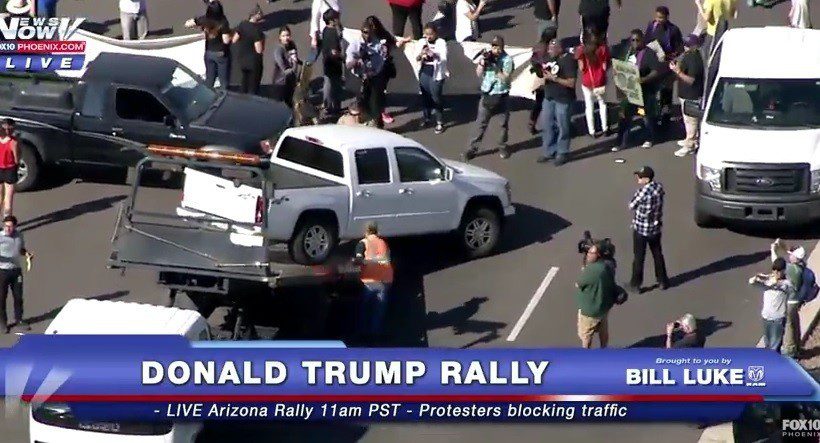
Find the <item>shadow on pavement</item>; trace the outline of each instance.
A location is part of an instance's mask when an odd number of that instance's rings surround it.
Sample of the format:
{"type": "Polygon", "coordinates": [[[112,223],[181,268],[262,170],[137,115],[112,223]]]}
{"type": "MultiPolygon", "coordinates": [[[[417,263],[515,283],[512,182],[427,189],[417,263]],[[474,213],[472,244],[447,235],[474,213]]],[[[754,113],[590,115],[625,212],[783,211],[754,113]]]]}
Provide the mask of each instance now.
{"type": "Polygon", "coordinates": [[[747,266],[764,260],[770,255],[769,251],[762,251],[754,253],[738,255],[734,255],[708,264],[696,269],[678,275],[670,279],[670,283],[671,287],[675,287],[705,276],[727,271],[733,269],[747,266]]]}
{"type": "MultiPolygon", "coordinates": [[[[31,324],[35,324],[54,319],[61,310],[62,306],[33,317],[26,318],[25,321],[31,324]]],[[[102,294],[90,297],[86,299],[105,301],[116,300],[129,295],[130,291],[116,291],[110,293],[102,294]]]]}
{"type": "Polygon", "coordinates": [[[118,202],[125,199],[126,195],[118,195],[116,196],[105,197],[74,205],[69,208],[56,211],[33,218],[20,223],[19,228],[22,231],[29,231],[56,223],[69,220],[80,217],[87,214],[99,212],[111,208],[118,202]]]}
{"type": "MultiPolygon", "coordinates": [[[[707,338],[718,331],[732,326],[733,322],[716,320],[713,316],[703,319],[697,319],[698,326],[698,330],[707,338]]],[[[666,336],[664,333],[659,335],[651,336],[643,339],[627,347],[629,348],[661,348],[665,347],[666,341],[666,336]]],[[[664,325],[658,325],[662,327],[664,325]]]]}

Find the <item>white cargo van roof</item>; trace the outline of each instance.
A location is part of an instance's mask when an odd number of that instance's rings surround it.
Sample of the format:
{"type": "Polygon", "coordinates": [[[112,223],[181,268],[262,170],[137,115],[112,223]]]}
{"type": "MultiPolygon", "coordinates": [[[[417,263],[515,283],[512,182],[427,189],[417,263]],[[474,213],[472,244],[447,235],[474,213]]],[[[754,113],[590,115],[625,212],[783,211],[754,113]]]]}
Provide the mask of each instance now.
{"type": "Polygon", "coordinates": [[[770,26],[753,28],[737,28],[728,30],[722,38],[722,49],[720,55],[719,75],[724,77],[747,78],[820,78],[820,30],[770,26]]]}
{"type": "Polygon", "coordinates": [[[143,334],[162,335],[186,335],[202,317],[199,313],[195,311],[136,303],[79,299],[72,299],[66,304],[47,328],[44,334],[110,334],[133,335],[143,334]]]}

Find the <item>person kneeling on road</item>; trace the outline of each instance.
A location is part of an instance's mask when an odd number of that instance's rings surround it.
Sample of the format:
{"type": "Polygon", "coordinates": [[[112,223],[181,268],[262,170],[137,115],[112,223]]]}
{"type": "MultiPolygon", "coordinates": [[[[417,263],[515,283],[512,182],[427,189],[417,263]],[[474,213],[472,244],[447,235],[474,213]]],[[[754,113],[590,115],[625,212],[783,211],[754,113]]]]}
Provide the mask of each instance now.
{"type": "Polygon", "coordinates": [[[692,314],[687,313],[677,320],[666,325],[666,348],[701,348],[705,346],[705,338],[697,328],[697,321],[692,314]]]}
{"type": "Polygon", "coordinates": [[[387,296],[393,281],[393,269],[390,257],[390,251],[386,242],[378,233],[378,226],[374,223],[369,223],[366,228],[364,237],[357,245],[355,255],[355,261],[361,265],[361,280],[364,286],[360,318],[361,332],[366,336],[373,337],[381,333],[382,324],[387,304],[387,296]]]}
{"type": "Polygon", "coordinates": [[[583,347],[587,349],[591,348],[593,336],[597,333],[599,337],[601,348],[606,348],[608,344],[608,324],[607,319],[609,310],[614,306],[618,290],[614,276],[614,270],[603,260],[600,253],[602,246],[600,242],[596,242],[593,246],[590,246],[586,253],[584,268],[576,284],[577,289],[575,298],[578,306],[578,334],[583,347]]]}

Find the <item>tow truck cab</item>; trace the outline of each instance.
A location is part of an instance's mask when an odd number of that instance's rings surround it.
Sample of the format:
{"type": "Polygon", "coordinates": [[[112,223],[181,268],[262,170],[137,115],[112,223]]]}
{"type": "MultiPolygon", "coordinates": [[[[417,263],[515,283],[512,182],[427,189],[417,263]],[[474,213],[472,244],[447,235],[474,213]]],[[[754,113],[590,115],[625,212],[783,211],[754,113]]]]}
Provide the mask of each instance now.
{"type": "Polygon", "coordinates": [[[713,54],[709,74],[711,89],[708,94],[705,111],[699,111],[695,103],[686,103],[685,114],[692,116],[702,115],[700,144],[695,167],[696,179],[695,220],[697,225],[703,227],[714,225],[719,220],[801,224],[820,218],[820,30],[800,29],[781,27],[731,29],[726,32],[713,54]]]}
{"type": "MultiPolygon", "coordinates": [[[[193,341],[204,341],[212,339],[206,320],[196,311],[125,302],[73,299],[68,302],[46,329],[45,334],[96,335],[100,334],[123,335],[181,335],[193,341]]],[[[202,428],[202,423],[174,423],[170,421],[149,423],[81,422],[72,415],[70,406],[62,403],[44,403],[30,410],[30,443],[48,442],[96,443],[193,443],[202,428]]]]}

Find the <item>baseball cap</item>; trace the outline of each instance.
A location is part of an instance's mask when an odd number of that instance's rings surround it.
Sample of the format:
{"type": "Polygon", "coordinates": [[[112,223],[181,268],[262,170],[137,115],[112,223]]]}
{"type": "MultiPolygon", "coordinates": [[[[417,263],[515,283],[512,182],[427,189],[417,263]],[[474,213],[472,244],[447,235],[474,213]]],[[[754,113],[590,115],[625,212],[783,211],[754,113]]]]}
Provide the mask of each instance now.
{"type": "Polygon", "coordinates": [[[696,319],[692,314],[688,313],[687,313],[681,317],[679,321],[682,325],[684,325],[691,330],[693,330],[697,329],[697,323],[696,319]]]}
{"type": "Polygon", "coordinates": [[[803,260],[805,257],[805,250],[801,245],[800,247],[796,247],[790,250],[789,254],[799,260],[803,260]]]}
{"type": "Polygon", "coordinates": [[[700,37],[694,34],[690,34],[684,38],[684,45],[687,47],[694,47],[699,45],[700,43],[700,37]]]}
{"type": "Polygon", "coordinates": [[[648,166],[644,166],[639,169],[635,171],[634,170],[634,174],[638,176],[640,178],[649,178],[650,180],[654,179],[655,174],[653,169],[648,166]]]}

